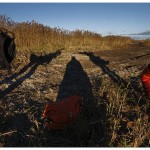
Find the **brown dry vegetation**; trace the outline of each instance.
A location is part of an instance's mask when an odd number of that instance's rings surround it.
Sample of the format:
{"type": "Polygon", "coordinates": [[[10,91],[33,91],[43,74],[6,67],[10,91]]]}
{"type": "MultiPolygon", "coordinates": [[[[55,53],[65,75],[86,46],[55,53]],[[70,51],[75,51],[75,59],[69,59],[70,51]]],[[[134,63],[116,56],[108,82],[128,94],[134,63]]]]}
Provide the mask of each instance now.
{"type": "Polygon", "coordinates": [[[11,31],[15,33],[16,40],[15,41],[18,49],[22,51],[29,50],[27,51],[32,51],[36,50],[41,51],[46,51],[52,49],[54,49],[65,48],[70,50],[75,49],[89,49],[91,48],[96,50],[99,49],[109,49],[127,47],[132,44],[132,40],[128,37],[114,36],[107,36],[103,38],[100,34],[91,32],[90,31],[80,30],[70,31],[58,28],[53,28],[40,24],[35,21],[18,23],[12,21],[12,20],[5,16],[0,16],[0,26],[6,28],[11,31]]]}
{"type": "Polygon", "coordinates": [[[15,32],[17,48],[17,56],[13,63],[13,74],[2,70],[0,72],[0,146],[3,147],[149,147],[150,143],[150,129],[147,111],[149,105],[149,101],[145,95],[144,91],[141,84],[140,78],[143,68],[149,64],[150,56],[149,40],[137,41],[129,39],[131,38],[110,36],[104,38],[97,34],[86,31],[76,31],[72,32],[46,27],[35,22],[15,23],[6,17],[1,15],[0,20],[0,25],[15,32]],[[41,115],[47,101],[54,101],[74,94],[81,95],[84,99],[83,109],[76,122],[72,126],[61,131],[52,131],[47,129],[44,125],[41,115]]]}

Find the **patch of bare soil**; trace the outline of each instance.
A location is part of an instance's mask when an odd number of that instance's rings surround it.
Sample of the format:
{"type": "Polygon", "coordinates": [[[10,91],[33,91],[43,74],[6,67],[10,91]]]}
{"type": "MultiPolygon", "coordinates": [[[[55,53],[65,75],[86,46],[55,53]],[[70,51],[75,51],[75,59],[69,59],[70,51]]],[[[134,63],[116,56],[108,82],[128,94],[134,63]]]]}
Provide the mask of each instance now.
{"type": "Polygon", "coordinates": [[[104,92],[99,98],[102,100],[101,105],[97,104],[96,90],[101,87],[101,78],[105,77],[113,83],[118,85],[125,84],[129,81],[133,82],[132,86],[136,88],[141,87],[140,78],[141,71],[150,63],[150,47],[134,47],[129,49],[102,51],[104,50],[96,51],[75,51],[59,50],[55,52],[47,54],[23,54],[18,52],[17,60],[14,64],[12,75],[6,71],[0,71],[0,147],[31,147],[35,146],[42,147],[55,147],[53,146],[62,147],[66,146],[69,147],[90,147],[110,146],[110,138],[107,121],[109,119],[106,115],[107,107],[106,109],[107,97],[107,93],[104,92]],[[71,95],[78,95],[83,96],[85,106],[78,121],[70,128],[63,131],[51,131],[46,128],[41,117],[42,114],[47,101],[57,101],[71,95]],[[95,124],[96,120],[101,120],[95,124]]]}

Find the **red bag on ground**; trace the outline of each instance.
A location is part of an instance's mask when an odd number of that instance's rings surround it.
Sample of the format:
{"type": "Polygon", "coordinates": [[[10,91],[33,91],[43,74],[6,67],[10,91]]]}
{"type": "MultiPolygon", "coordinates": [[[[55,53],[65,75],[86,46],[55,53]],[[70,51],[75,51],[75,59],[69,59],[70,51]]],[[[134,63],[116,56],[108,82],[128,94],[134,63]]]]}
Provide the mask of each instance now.
{"type": "Polygon", "coordinates": [[[82,106],[82,97],[78,96],[71,96],[66,98],[65,98],[59,101],[60,102],[49,103],[47,104],[43,114],[43,116],[46,120],[46,126],[50,129],[62,129],[72,124],[77,118],[77,117],[81,110],[82,106]]]}
{"type": "Polygon", "coordinates": [[[149,99],[150,99],[150,63],[144,70],[141,78],[143,86],[143,87],[149,99]]]}

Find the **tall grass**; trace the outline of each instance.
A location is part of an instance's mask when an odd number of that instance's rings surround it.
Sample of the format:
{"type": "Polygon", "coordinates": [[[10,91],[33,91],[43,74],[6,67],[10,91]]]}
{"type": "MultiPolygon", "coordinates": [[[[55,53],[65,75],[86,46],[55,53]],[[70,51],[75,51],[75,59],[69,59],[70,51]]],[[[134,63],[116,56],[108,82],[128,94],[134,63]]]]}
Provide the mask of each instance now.
{"type": "Polygon", "coordinates": [[[147,39],[142,41],[144,45],[149,46],[150,46],[150,39],[147,39]]]}
{"type": "MultiPolygon", "coordinates": [[[[106,77],[102,79],[101,86],[98,93],[100,95],[104,95],[102,94],[107,93],[107,96],[105,97],[105,102],[107,110],[106,113],[107,118],[106,122],[110,125],[107,127],[109,132],[110,137],[109,142],[109,146],[126,147],[131,147],[148,146],[149,134],[149,129],[148,117],[145,112],[145,111],[148,107],[148,99],[145,104],[142,100],[147,98],[142,93],[142,89],[140,93],[139,93],[136,91],[132,91],[135,94],[132,93],[130,88],[128,87],[132,84],[129,80],[127,87],[121,88],[123,87],[116,85],[118,84],[112,84],[112,81],[109,81],[106,77]],[[146,140],[148,145],[144,145],[146,140]],[[140,94],[141,96],[142,97],[137,96],[140,94]],[[142,104],[139,103],[142,102],[142,104]],[[137,95],[135,96],[132,95],[137,95]]],[[[104,100],[101,98],[98,103],[102,103],[100,101],[104,100]]]]}
{"type": "Polygon", "coordinates": [[[15,38],[16,45],[19,50],[27,50],[31,51],[36,50],[36,51],[47,50],[62,48],[71,49],[69,50],[76,49],[115,49],[129,47],[127,46],[131,45],[132,41],[129,37],[113,36],[109,36],[103,37],[98,33],[96,33],[84,30],[80,30],[70,31],[58,28],[52,28],[48,26],[45,26],[33,20],[34,21],[28,22],[30,21],[18,23],[11,20],[11,19],[4,15],[0,15],[0,26],[14,32],[15,34],[16,40],[15,38]]]}

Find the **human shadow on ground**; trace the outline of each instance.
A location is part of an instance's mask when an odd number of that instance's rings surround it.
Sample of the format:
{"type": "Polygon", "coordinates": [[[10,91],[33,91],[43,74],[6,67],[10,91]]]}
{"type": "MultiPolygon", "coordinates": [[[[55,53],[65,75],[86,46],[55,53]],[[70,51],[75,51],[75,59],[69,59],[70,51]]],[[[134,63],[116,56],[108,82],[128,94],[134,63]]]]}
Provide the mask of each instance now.
{"type": "MultiPolygon", "coordinates": [[[[126,101],[128,105],[133,105],[131,106],[135,107],[135,105],[139,106],[140,110],[144,112],[146,111],[142,108],[144,108],[143,106],[147,104],[147,99],[144,94],[140,100],[140,98],[142,94],[142,89],[139,85],[134,78],[131,77],[129,78],[133,80],[131,81],[130,82],[130,83],[125,80],[113,71],[107,66],[109,63],[109,61],[106,61],[99,57],[94,55],[92,52],[80,52],[80,54],[83,54],[89,57],[89,58],[94,64],[98,66],[102,69],[103,73],[107,74],[110,79],[117,85],[122,89],[126,89],[127,92],[128,90],[127,97],[127,101],[126,101]]],[[[139,116],[138,112],[134,110],[131,110],[127,112],[121,112],[122,117],[126,117],[127,118],[131,121],[132,121],[136,120],[139,116]]],[[[120,129],[118,131],[119,135],[120,134],[126,135],[125,134],[130,131],[129,130],[127,126],[126,121],[125,123],[122,121],[120,129]]]]}
{"type": "Polygon", "coordinates": [[[3,140],[4,147],[23,147],[38,146],[40,145],[41,127],[43,127],[43,120],[41,120],[41,115],[43,112],[44,107],[45,103],[37,102],[36,98],[35,100],[31,98],[30,97],[30,93],[28,88],[24,89],[18,99],[18,94],[20,94],[21,93],[13,94],[12,97],[8,97],[8,99],[4,98],[4,96],[5,96],[11,92],[16,88],[24,81],[28,78],[32,77],[31,76],[36,70],[39,65],[45,65],[49,63],[55,58],[62,53],[59,49],[56,52],[48,54],[49,55],[39,56],[32,54],[30,56],[30,62],[25,66],[17,73],[11,76],[4,79],[1,83],[10,83],[10,85],[4,91],[0,92],[0,97],[2,98],[3,102],[2,104],[3,108],[0,113],[0,130],[1,136],[3,140]],[[16,78],[19,78],[14,82],[12,81],[16,78]],[[25,72],[30,68],[31,68],[27,73],[25,72]]]}
{"type": "Polygon", "coordinates": [[[9,83],[10,85],[4,90],[0,92],[0,98],[1,98],[10,93],[15,89],[27,79],[31,77],[34,72],[35,72],[39,65],[45,65],[51,62],[52,60],[53,59],[57,57],[57,56],[61,54],[61,51],[59,50],[55,51],[57,52],[52,53],[42,56],[38,56],[34,54],[31,54],[30,57],[30,62],[19,71],[19,73],[15,73],[15,74],[9,77],[7,77],[3,80],[0,83],[0,84],[9,83]],[[29,68],[31,68],[29,72],[27,73],[22,77],[18,78],[21,74],[25,73],[28,69],[29,68]],[[16,79],[15,80],[15,81],[12,80],[16,79]]]}
{"type": "Polygon", "coordinates": [[[126,85],[127,85],[127,82],[113,71],[109,69],[110,68],[106,66],[109,64],[109,61],[106,61],[99,57],[95,56],[94,56],[92,52],[80,52],[80,54],[84,54],[88,56],[91,61],[102,69],[102,71],[110,77],[113,81],[114,82],[118,84],[119,86],[123,84],[126,85]]]}
{"type": "Polygon", "coordinates": [[[88,77],[86,73],[83,69],[79,61],[74,57],[72,57],[71,61],[67,64],[65,73],[63,79],[63,80],[59,86],[59,90],[56,101],[62,100],[60,99],[73,95],[79,95],[83,97],[86,102],[91,101],[92,101],[93,97],[92,88],[88,77]]]}
{"type": "Polygon", "coordinates": [[[97,56],[93,56],[95,55],[91,52],[80,52],[80,54],[82,54],[87,55],[92,62],[96,65],[98,66],[102,69],[103,73],[107,74],[111,80],[115,83],[121,88],[126,88],[136,91],[132,93],[136,98],[138,96],[134,93],[137,92],[135,93],[141,92],[141,88],[139,88],[139,84],[138,86],[136,82],[132,82],[131,80],[130,84],[125,80],[113,71],[107,66],[109,63],[109,61],[106,61],[101,58],[97,56]]]}
{"type": "Polygon", "coordinates": [[[47,139],[55,139],[55,138],[59,139],[55,145],[55,142],[46,142],[46,146],[54,146],[75,147],[87,147],[91,146],[96,147],[108,146],[108,137],[107,133],[105,129],[107,128],[105,124],[103,123],[107,120],[106,111],[106,107],[101,108],[97,107],[97,103],[98,102],[94,101],[94,96],[92,90],[92,86],[89,79],[87,74],[78,60],[74,57],[73,56],[68,64],[67,63],[66,69],[63,80],[60,85],[59,88],[58,95],[56,101],[60,101],[64,98],[68,97],[72,95],[78,95],[82,97],[83,97],[83,107],[79,118],[77,119],[75,124],[66,130],[61,132],[54,132],[47,137],[47,139]]]}

